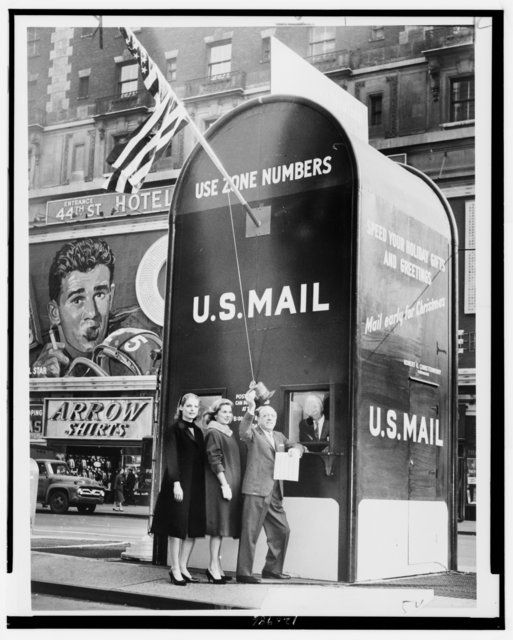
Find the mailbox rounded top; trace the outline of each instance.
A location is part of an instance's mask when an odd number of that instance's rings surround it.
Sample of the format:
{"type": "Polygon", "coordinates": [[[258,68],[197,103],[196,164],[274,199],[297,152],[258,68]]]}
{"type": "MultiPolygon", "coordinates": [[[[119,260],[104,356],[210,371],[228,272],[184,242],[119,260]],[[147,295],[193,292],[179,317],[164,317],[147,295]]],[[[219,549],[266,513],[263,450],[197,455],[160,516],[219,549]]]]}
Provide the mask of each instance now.
{"type": "MultiPolygon", "coordinates": [[[[291,95],[271,95],[244,102],[222,117],[204,134],[215,153],[247,202],[252,206],[275,197],[291,195],[303,191],[313,191],[343,184],[357,192],[358,210],[368,205],[398,209],[447,237],[455,239],[456,229],[449,206],[438,187],[418,171],[412,172],[403,165],[396,163],[343,127],[343,113],[334,114],[320,104],[304,98],[291,95]]],[[[237,200],[210,158],[198,143],[186,162],[178,180],[172,207],[177,214],[181,214],[227,206],[229,193],[231,204],[237,204],[237,200]]]]}

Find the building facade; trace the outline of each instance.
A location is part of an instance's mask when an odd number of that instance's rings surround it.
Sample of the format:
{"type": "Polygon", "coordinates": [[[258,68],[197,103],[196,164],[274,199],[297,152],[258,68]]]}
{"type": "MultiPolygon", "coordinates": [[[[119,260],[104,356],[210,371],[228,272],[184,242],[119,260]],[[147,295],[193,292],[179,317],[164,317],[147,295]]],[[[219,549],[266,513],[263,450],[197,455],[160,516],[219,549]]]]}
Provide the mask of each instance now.
{"type": "MultiPolygon", "coordinates": [[[[161,28],[143,27],[134,31],[172,86],[201,131],[243,101],[270,93],[271,37],[275,37],[367,106],[370,144],[387,156],[420,169],[442,189],[454,212],[459,234],[459,314],[460,333],[458,455],[458,518],[475,518],[475,400],[475,393],[474,118],[474,29],[468,26],[372,26],[351,27],[315,26],[161,28]]],[[[107,193],[102,186],[111,170],[106,159],[117,145],[124,142],[151,111],[153,100],[143,86],[138,68],[117,29],[67,28],[28,28],[28,142],[32,345],[35,353],[49,337],[47,274],[54,253],[69,239],[101,236],[109,243],[116,257],[114,308],[120,317],[137,316],[137,326],[159,333],[163,323],[163,268],[167,233],[167,216],[175,183],[183,164],[196,142],[189,127],[178,134],[152,169],[141,192],[131,195],[107,193]]],[[[73,437],[63,431],[49,440],[46,405],[49,397],[89,396],[91,402],[104,398],[139,398],[155,394],[155,376],[142,376],[129,379],[94,379],[31,379],[32,447],[52,448],[56,453],[98,453],[112,456],[113,464],[131,457],[140,462],[142,440],[152,434],[152,424],[141,425],[136,438],[125,443],[121,437],[73,437]]]]}

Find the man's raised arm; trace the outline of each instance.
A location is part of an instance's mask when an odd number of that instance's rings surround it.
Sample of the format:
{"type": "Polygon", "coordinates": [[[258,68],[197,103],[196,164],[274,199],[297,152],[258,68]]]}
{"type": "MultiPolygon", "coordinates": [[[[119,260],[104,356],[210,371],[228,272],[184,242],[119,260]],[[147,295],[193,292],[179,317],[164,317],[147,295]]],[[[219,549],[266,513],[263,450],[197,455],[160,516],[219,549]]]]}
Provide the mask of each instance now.
{"type": "Polygon", "coordinates": [[[241,441],[249,441],[253,439],[253,434],[252,427],[256,409],[255,395],[255,391],[248,391],[245,397],[248,403],[247,410],[240,423],[239,424],[239,433],[241,441]]]}

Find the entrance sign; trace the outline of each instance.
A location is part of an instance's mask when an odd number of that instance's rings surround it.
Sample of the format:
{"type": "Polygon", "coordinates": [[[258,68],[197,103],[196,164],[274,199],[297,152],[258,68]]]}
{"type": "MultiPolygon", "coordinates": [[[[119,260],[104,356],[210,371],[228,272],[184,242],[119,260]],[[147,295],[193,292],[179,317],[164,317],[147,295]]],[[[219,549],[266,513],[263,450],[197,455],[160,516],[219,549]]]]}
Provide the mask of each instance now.
{"type": "Polygon", "coordinates": [[[123,217],[142,214],[150,214],[169,210],[174,187],[169,186],[160,188],[144,189],[136,194],[129,194],[107,193],[87,195],[71,198],[51,201],[47,202],[46,215],[46,224],[70,223],[123,217]]]}
{"type": "Polygon", "coordinates": [[[139,440],[143,437],[152,435],[153,398],[147,397],[87,398],[46,398],[44,405],[44,436],[49,439],[80,440],[139,440]]]}

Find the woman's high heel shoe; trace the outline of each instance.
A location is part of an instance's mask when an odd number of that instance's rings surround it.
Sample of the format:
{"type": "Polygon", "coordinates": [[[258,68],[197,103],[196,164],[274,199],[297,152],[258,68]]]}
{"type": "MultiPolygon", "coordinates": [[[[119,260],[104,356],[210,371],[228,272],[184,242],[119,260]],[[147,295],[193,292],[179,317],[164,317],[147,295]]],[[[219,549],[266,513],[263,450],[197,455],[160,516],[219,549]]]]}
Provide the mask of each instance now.
{"type": "Polygon", "coordinates": [[[212,582],[214,583],[212,584],[226,584],[226,582],[223,578],[219,579],[214,578],[214,577],[210,572],[208,568],[206,571],[206,575],[209,583],[212,582]]]}
{"type": "Polygon", "coordinates": [[[182,580],[178,580],[171,571],[169,571],[169,575],[171,580],[171,583],[178,586],[185,586],[187,585],[187,581],[182,577],[182,580]]]}
{"type": "Polygon", "coordinates": [[[198,583],[199,581],[198,579],[191,576],[192,577],[190,577],[183,574],[182,575],[183,580],[187,583],[198,583]]]}

